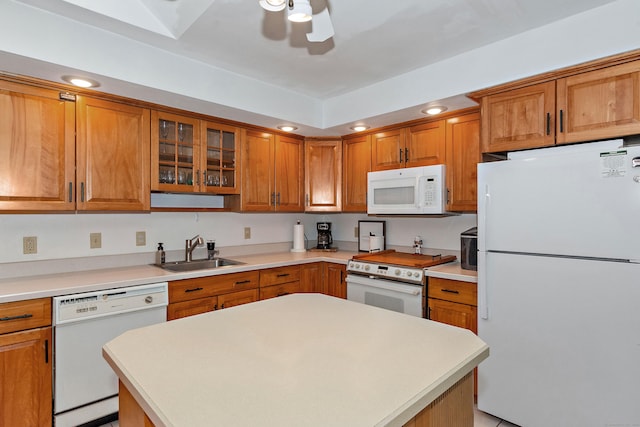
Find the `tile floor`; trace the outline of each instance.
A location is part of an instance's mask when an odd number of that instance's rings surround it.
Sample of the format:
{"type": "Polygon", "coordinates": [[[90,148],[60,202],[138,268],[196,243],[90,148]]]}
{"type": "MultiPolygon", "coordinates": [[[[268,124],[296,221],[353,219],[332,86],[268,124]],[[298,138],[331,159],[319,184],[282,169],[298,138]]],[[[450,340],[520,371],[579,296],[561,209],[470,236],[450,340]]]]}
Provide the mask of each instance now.
{"type": "MultiPolygon", "coordinates": [[[[492,416],[476,409],[474,419],[474,427],[519,427],[515,425],[508,422],[492,416]]],[[[104,425],[100,427],[119,427],[118,421],[116,421],[111,423],[104,425]]]]}

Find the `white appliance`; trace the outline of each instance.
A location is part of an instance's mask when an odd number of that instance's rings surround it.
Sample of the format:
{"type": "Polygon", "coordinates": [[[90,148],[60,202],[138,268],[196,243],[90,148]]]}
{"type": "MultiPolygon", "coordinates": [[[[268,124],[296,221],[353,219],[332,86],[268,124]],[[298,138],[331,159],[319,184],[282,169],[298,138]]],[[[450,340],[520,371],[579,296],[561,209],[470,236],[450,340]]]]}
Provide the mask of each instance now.
{"type": "Polygon", "coordinates": [[[76,426],[108,417],[118,412],[118,378],[102,356],[102,348],[107,342],[128,330],[166,321],[166,307],[168,303],[168,283],[161,283],[62,296],[53,298],[54,308],[54,426],[59,427],[76,426]]]}
{"type": "Polygon", "coordinates": [[[445,165],[432,165],[428,166],[370,172],[368,174],[368,181],[367,214],[444,214],[446,210],[445,165]]]}
{"type": "Polygon", "coordinates": [[[490,346],[490,357],[478,367],[478,408],[515,424],[528,427],[572,426],[591,427],[640,425],[640,147],[622,147],[622,140],[616,140],[514,153],[505,161],[479,164],[478,169],[478,318],[478,335],[490,346]]]}

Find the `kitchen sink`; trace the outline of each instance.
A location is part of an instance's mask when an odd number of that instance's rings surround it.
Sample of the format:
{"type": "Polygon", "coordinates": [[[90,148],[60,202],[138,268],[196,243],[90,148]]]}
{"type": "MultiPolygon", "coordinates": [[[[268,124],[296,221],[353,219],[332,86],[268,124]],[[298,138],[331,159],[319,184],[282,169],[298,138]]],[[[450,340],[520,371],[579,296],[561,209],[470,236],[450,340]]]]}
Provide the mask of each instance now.
{"type": "Polygon", "coordinates": [[[162,268],[168,270],[178,272],[191,271],[207,269],[212,269],[227,266],[240,265],[245,263],[224,258],[215,258],[213,259],[209,259],[186,261],[168,262],[162,265],[162,268]]]}

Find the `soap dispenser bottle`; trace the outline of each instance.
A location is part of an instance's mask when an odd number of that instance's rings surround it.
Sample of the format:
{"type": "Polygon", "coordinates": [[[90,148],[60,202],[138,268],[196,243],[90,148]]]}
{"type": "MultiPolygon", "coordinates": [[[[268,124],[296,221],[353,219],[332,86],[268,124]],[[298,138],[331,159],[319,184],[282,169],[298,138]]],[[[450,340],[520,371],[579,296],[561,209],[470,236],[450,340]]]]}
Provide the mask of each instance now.
{"type": "Polygon", "coordinates": [[[165,252],[163,247],[163,243],[158,243],[158,246],[156,254],[156,265],[163,265],[165,262],[165,252]]]}

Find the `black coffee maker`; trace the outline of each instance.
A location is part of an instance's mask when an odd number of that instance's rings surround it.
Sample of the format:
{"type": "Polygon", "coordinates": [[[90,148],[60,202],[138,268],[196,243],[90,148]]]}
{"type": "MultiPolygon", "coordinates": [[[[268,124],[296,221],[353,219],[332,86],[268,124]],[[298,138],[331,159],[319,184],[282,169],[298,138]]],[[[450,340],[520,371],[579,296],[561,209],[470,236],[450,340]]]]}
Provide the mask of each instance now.
{"type": "Polygon", "coordinates": [[[331,233],[331,222],[317,222],[317,249],[327,249],[331,248],[333,241],[331,233]]]}

